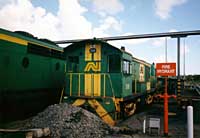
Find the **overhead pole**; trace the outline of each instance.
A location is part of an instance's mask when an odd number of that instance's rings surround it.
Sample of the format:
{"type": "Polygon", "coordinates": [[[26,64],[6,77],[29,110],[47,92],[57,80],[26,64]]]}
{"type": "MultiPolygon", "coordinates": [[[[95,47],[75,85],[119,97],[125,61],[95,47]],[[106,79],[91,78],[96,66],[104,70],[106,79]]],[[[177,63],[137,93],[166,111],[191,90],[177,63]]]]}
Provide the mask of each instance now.
{"type": "MultiPolygon", "coordinates": [[[[121,36],[107,37],[95,38],[95,39],[99,40],[108,41],[115,41],[119,40],[136,39],[152,38],[165,37],[170,37],[174,38],[181,37],[186,37],[192,35],[200,35],[200,30],[194,30],[190,31],[185,31],[173,32],[157,33],[147,34],[133,35],[121,36]]],[[[79,42],[85,40],[90,40],[94,38],[86,38],[88,39],[81,39],[67,40],[53,41],[57,44],[61,44],[72,43],[79,42]]]]}
{"type": "Polygon", "coordinates": [[[185,47],[186,49],[185,40],[184,38],[184,42],[183,47],[184,45],[183,52],[184,50],[183,54],[184,52],[183,57],[183,69],[184,81],[185,79],[185,59],[186,53],[185,49],[186,51],[185,47]]]}
{"type": "Polygon", "coordinates": [[[180,37],[177,37],[177,65],[178,63],[177,71],[177,75],[179,79],[180,77],[180,65],[179,67],[180,63],[180,37]]]}
{"type": "Polygon", "coordinates": [[[165,61],[167,64],[167,36],[165,39],[165,61]]]}
{"type": "Polygon", "coordinates": [[[177,70],[177,99],[179,104],[180,104],[181,98],[181,86],[180,71],[180,37],[177,37],[177,65],[178,63],[177,70]]]}

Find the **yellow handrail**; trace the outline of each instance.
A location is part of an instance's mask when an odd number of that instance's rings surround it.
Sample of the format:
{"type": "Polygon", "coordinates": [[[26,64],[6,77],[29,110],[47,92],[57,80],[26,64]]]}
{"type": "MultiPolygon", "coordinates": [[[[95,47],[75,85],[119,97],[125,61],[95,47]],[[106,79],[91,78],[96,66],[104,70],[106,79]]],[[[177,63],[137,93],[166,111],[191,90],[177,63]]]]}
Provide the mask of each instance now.
{"type": "Polygon", "coordinates": [[[115,97],[114,90],[113,88],[111,79],[109,74],[107,74],[109,79],[110,84],[112,92],[113,98],[115,97]]]}
{"type": "Polygon", "coordinates": [[[106,85],[105,87],[106,82],[105,84],[106,78],[106,74],[103,74],[104,78],[104,98],[106,94],[106,85]]]}
{"type": "Polygon", "coordinates": [[[77,75],[79,75],[78,88],[78,96],[80,96],[80,74],[77,75]]]}
{"type": "MultiPolygon", "coordinates": [[[[69,81],[70,85],[69,83],[70,91],[70,96],[72,96],[72,89],[73,77],[74,75],[78,75],[78,87],[77,85],[78,89],[78,96],[81,96],[81,75],[84,75],[88,73],[73,73],[69,72],[71,73],[66,73],[66,76],[70,75],[69,76],[70,80],[69,81]]],[[[114,90],[110,76],[108,73],[99,73],[97,74],[101,74],[102,77],[103,75],[103,81],[105,81],[101,84],[103,84],[103,91],[102,91],[103,93],[103,97],[106,97],[106,77],[108,77],[109,84],[111,88],[113,98],[114,96],[115,98],[114,90]]],[[[96,74],[97,73],[94,73],[90,75],[96,74]]],[[[94,88],[91,89],[94,90],[94,88]]]]}
{"type": "Polygon", "coordinates": [[[64,90],[64,86],[61,93],[61,94],[59,103],[63,102],[62,101],[64,90]]]}
{"type": "Polygon", "coordinates": [[[70,97],[72,94],[72,74],[70,74],[70,97]]]}

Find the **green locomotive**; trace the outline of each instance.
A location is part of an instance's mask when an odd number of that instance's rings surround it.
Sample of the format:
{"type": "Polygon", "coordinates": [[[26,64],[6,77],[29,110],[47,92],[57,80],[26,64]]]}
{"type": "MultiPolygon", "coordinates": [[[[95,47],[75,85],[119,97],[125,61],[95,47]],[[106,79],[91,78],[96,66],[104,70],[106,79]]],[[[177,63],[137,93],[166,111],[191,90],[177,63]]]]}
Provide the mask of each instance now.
{"type": "Polygon", "coordinates": [[[65,55],[67,56],[66,75],[66,86],[65,93],[66,97],[64,99],[65,101],[74,105],[84,107],[96,112],[105,122],[111,125],[114,125],[118,119],[134,114],[135,111],[138,104],[145,101],[145,104],[150,104],[153,99],[153,95],[155,92],[155,71],[154,64],[150,64],[144,61],[134,58],[130,53],[126,52],[124,48],[119,49],[103,41],[98,40],[94,39],[95,40],[86,40],[74,43],[70,45],[64,49],[65,55]]]}
{"type": "Polygon", "coordinates": [[[66,62],[65,61],[64,52],[63,48],[58,47],[57,45],[50,41],[45,39],[39,39],[25,32],[11,32],[0,28],[0,121],[3,120],[4,121],[8,116],[20,118],[26,117],[43,109],[50,104],[57,103],[59,102],[59,98],[64,84],[64,75],[66,62]]]}

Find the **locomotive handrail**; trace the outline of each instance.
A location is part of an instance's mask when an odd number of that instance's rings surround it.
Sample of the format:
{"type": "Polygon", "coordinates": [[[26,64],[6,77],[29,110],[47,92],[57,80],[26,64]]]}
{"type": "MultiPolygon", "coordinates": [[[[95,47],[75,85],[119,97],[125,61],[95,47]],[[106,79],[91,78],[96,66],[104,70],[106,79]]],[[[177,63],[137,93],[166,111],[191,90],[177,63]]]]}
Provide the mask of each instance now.
{"type": "MultiPolygon", "coordinates": [[[[103,85],[103,91],[102,89],[103,93],[103,97],[107,97],[106,94],[106,76],[107,76],[111,90],[112,94],[112,97],[115,98],[114,90],[110,76],[110,74],[108,73],[97,73],[99,72],[95,73],[91,73],[93,74],[89,73],[79,73],[70,72],[66,73],[66,76],[69,76],[69,84],[70,82],[69,87],[70,91],[69,89],[70,94],[68,95],[73,96],[72,93],[73,93],[72,90],[73,77],[74,75],[78,75],[79,76],[78,79],[78,86],[77,84],[78,88],[78,96],[81,96],[81,86],[80,88],[81,83],[80,78],[82,74],[82,76],[86,74],[92,74],[90,75],[95,74],[101,74],[99,75],[103,76],[103,82],[104,80],[103,85]]],[[[94,97],[94,92],[93,95],[94,97]]]]}
{"type": "Polygon", "coordinates": [[[112,84],[111,77],[110,79],[110,74],[108,74],[108,76],[110,83],[113,96],[114,99],[115,97],[114,90],[112,84]]]}

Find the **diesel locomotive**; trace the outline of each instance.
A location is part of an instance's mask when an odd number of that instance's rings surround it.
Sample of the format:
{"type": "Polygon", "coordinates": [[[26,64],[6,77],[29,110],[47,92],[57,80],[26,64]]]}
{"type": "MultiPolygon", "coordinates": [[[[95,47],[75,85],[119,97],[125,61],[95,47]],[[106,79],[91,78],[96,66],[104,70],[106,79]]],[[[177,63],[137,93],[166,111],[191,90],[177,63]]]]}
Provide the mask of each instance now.
{"type": "Polygon", "coordinates": [[[126,52],[124,46],[120,49],[113,46],[106,42],[96,39],[92,39],[73,43],[64,49],[64,52],[66,56],[66,72],[65,76],[66,80],[65,94],[64,101],[72,104],[76,106],[80,106],[94,112],[100,116],[105,122],[113,126],[116,122],[118,120],[131,115],[135,113],[136,109],[139,104],[151,104],[153,100],[153,96],[155,93],[156,81],[154,64],[150,64],[142,60],[140,60],[132,56],[130,53],[126,52]]]}
{"type": "Polygon", "coordinates": [[[0,28],[0,121],[5,121],[8,116],[13,118],[17,117],[21,118],[25,117],[42,110],[47,106],[54,103],[58,103],[59,101],[60,94],[62,90],[64,82],[65,62],[64,50],[60,47],[54,43],[48,40],[44,39],[39,39],[28,33],[20,31],[14,32],[8,31],[0,28]]]}

